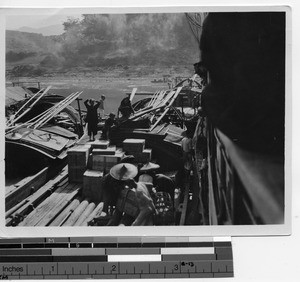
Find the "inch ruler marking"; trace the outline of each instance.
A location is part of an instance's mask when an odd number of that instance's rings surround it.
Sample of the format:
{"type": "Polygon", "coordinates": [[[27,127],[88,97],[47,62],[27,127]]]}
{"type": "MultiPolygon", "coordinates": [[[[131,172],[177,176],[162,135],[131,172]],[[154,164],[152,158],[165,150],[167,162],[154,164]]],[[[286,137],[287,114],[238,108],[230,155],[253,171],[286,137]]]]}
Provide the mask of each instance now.
{"type": "Polygon", "coordinates": [[[189,278],[212,277],[233,277],[233,263],[231,241],[218,239],[206,241],[202,238],[188,237],[155,237],[151,238],[125,237],[101,237],[88,237],[84,238],[38,238],[12,239],[0,239],[0,279],[83,279],[87,278],[102,279],[111,278],[115,279],[166,278],[189,278]]]}

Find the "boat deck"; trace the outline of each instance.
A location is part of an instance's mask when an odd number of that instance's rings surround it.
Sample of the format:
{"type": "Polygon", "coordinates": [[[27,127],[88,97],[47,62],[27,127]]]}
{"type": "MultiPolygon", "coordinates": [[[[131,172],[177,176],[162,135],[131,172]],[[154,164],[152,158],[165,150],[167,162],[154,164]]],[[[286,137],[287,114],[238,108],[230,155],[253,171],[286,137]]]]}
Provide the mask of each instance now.
{"type": "MultiPolygon", "coordinates": [[[[87,226],[92,219],[100,216],[103,208],[103,203],[95,201],[82,195],[83,183],[69,183],[68,166],[65,166],[56,176],[45,182],[46,169],[27,179],[25,183],[19,184],[13,187],[7,187],[6,196],[6,226],[12,226],[87,226]],[[14,198],[15,195],[19,195],[17,199],[14,198]]],[[[80,146],[92,145],[94,143],[89,141],[89,138],[85,133],[77,143],[80,146]]],[[[187,203],[184,208],[181,204],[180,210],[184,210],[183,215],[186,216],[187,203]]],[[[185,198],[181,200],[187,202],[190,194],[186,193],[185,198]]],[[[100,133],[96,135],[96,140],[100,138],[100,133]]],[[[180,221],[182,225],[185,220],[181,218],[180,221]]],[[[178,197],[176,201],[179,207],[178,197]]]]}

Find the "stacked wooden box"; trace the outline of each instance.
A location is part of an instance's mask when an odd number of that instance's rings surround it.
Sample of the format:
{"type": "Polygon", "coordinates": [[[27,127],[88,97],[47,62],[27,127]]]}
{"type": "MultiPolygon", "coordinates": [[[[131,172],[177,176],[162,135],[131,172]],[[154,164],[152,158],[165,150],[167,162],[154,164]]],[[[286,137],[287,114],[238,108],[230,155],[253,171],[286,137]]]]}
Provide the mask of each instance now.
{"type": "Polygon", "coordinates": [[[92,170],[101,171],[105,173],[108,173],[111,168],[118,163],[124,155],[123,151],[119,149],[116,148],[116,146],[109,146],[108,140],[106,144],[99,145],[94,146],[94,144],[92,144],[92,152],[90,156],[91,162],[91,168],[92,170]]]}
{"type": "Polygon", "coordinates": [[[83,190],[82,192],[85,197],[93,200],[94,201],[98,202],[102,200],[102,186],[103,172],[101,171],[90,170],[86,170],[83,176],[83,190]]]}
{"type": "Polygon", "coordinates": [[[145,139],[125,139],[123,142],[123,149],[126,153],[134,156],[137,163],[146,163],[150,161],[152,157],[152,149],[145,149],[145,139]]]}
{"type": "Polygon", "coordinates": [[[108,140],[97,140],[92,143],[91,144],[92,149],[107,149],[110,144],[108,140]]]}
{"type": "Polygon", "coordinates": [[[90,153],[91,147],[88,145],[80,145],[82,146],[77,146],[72,148],[68,150],[67,154],[68,158],[68,170],[69,182],[76,183],[82,183],[83,181],[83,175],[87,168],[88,158],[90,153]]]}

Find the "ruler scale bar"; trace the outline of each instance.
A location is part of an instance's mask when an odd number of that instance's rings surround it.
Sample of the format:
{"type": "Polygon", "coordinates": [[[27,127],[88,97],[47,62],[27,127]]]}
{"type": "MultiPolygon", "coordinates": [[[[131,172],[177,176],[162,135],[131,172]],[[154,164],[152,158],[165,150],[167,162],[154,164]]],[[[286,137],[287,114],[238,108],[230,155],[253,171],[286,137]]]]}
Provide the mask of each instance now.
{"type": "Polygon", "coordinates": [[[218,239],[199,237],[172,237],[97,237],[49,238],[42,238],[0,239],[0,279],[31,279],[35,280],[42,279],[137,279],[146,278],[150,279],[171,278],[197,278],[220,277],[233,277],[233,258],[230,238],[218,239]]]}
{"type": "Polygon", "coordinates": [[[225,260],[223,261],[195,261],[191,262],[179,261],[169,261],[164,263],[163,265],[158,262],[145,261],[143,262],[138,261],[128,262],[105,262],[99,263],[93,262],[89,263],[85,262],[78,262],[74,263],[70,262],[54,263],[43,263],[29,264],[19,263],[14,265],[7,263],[0,263],[0,267],[3,273],[15,276],[28,274],[31,275],[35,273],[37,274],[73,274],[74,270],[78,275],[79,273],[86,274],[111,274],[112,272],[119,273],[135,273],[142,272],[138,269],[145,269],[144,272],[155,273],[174,273],[174,272],[195,273],[196,269],[203,273],[216,272],[220,273],[227,272],[233,272],[233,263],[229,260],[225,260]]]}

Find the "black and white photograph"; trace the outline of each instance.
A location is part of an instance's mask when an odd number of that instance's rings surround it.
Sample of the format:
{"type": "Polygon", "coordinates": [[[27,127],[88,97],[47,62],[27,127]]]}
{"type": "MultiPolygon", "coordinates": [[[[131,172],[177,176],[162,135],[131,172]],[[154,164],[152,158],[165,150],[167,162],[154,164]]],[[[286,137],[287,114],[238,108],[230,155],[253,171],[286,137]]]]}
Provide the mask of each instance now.
{"type": "Polygon", "coordinates": [[[287,148],[286,129],[288,87],[287,82],[290,75],[288,65],[288,12],[282,7],[272,8],[219,10],[198,7],[193,9],[130,10],[102,11],[79,9],[63,9],[54,14],[25,9],[10,10],[4,14],[5,22],[5,200],[5,226],[12,232],[19,227],[72,227],[104,230],[108,227],[118,226],[122,230],[132,227],[179,227],[205,228],[214,227],[261,227],[268,226],[283,227],[289,222],[290,188],[286,186],[285,165],[287,148]]]}

